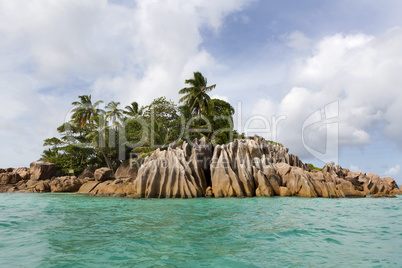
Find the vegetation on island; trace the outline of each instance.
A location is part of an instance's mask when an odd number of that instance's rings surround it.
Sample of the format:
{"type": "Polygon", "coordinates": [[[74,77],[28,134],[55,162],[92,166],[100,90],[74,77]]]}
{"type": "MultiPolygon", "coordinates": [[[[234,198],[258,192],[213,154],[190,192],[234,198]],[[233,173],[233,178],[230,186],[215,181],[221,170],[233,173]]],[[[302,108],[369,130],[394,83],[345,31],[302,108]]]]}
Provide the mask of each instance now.
{"type": "Polygon", "coordinates": [[[322,168],[316,167],[312,164],[309,164],[309,166],[312,172],[313,171],[322,171],[322,168]]]}
{"type": "Polygon", "coordinates": [[[104,109],[99,107],[105,103],[101,100],[93,101],[91,95],[78,96],[79,100],[72,103],[71,119],[56,129],[61,136],[49,138],[44,141],[45,149],[40,160],[56,163],[59,169],[66,174],[72,171],[76,174],[80,174],[87,166],[106,166],[115,170],[118,166],[121,159],[126,159],[131,157],[144,158],[158,148],[164,150],[172,143],[179,145],[185,140],[191,140],[204,137],[210,142],[217,144],[224,144],[245,135],[239,135],[233,128],[233,117],[235,110],[229,103],[219,99],[211,99],[208,93],[215,88],[216,84],[208,86],[206,78],[199,72],[194,72],[194,77],[185,81],[188,86],[178,91],[182,96],[178,104],[164,97],[155,98],[149,105],[140,107],[138,103],[134,101],[123,109],[120,108],[120,102],[111,101],[105,105],[104,109]]]}

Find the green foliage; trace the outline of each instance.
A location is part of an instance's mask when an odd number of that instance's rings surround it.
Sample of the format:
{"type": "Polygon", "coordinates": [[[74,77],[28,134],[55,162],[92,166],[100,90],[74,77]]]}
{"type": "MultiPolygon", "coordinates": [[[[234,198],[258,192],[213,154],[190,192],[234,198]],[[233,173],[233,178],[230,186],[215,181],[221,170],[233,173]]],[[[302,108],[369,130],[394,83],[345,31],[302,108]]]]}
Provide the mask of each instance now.
{"type": "Polygon", "coordinates": [[[266,141],[270,143],[272,143],[270,144],[281,146],[279,147],[284,147],[283,144],[273,141],[269,140],[266,141]]]}
{"type": "Polygon", "coordinates": [[[133,102],[128,106],[126,106],[124,111],[122,112],[126,115],[131,118],[135,118],[142,115],[144,107],[141,107],[139,110],[139,106],[137,102],[133,102]]]}
{"type": "Polygon", "coordinates": [[[138,103],[134,101],[123,110],[119,108],[120,103],[113,101],[106,104],[105,111],[97,107],[104,101],[92,102],[91,95],[78,96],[79,100],[72,103],[74,107],[72,111],[71,120],[58,127],[59,137],[48,138],[44,142],[45,149],[40,159],[55,163],[66,174],[71,168],[78,174],[89,165],[106,166],[116,169],[119,163],[119,153],[127,157],[134,154],[141,159],[152,154],[156,148],[166,149],[170,143],[182,144],[184,140],[205,137],[208,141],[218,144],[228,143],[235,138],[244,137],[233,130],[233,122],[234,108],[228,103],[222,100],[210,98],[208,94],[216,85],[208,86],[206,78],[199,72],[195,72],[194,77],[184,81],[190,86],[182,89],[178,92],[185,95],[179,101],[184,104],[178,107],[174,102],[163,97],[156,98],[149,105],[139,108],[138,103]],[[195,132],[187,131],[189,137],[185,135],[187,128],[194,130],[195,132]]]}
{"type": "Polygon", "coordinates": [[[120,105],[120,102],[116,102],[112,101],[108,103],[106,107],[107,110],[106,115],[106,119],[111,119],[111,123],[112,127],[118,128],[120,126],[119,122],[123,117],[123,111],[117,107],[120,105]]]}
{"type": "Polygon", "coordinates": [[[212,112],[209,117],[211,122],[212,122],[213,138],[212,142],[215,144],[225,144],[229,142],[233,141],[234,137],[233,132],[233,116],[235,112],[234,108],[227,102],[219,99],[212,99],[212,105],[214,108],[212,112]]]}
{"type": "Polygon", "coordinates": [[[178,109],[176,104],[172,101],[165,98],[167,97],[160,97],[153,100],[150,105],[144,107],[143,116],[150,122],[152,118],[155,122],[164,124],[166,128],[172,127],[172,125],[178,117],[178,109]]]}
{"type": "Polygon", "coordinates": [[[322,168],[315,167],[313,164],[309,164],[309,166],[312,172],[313,171],[322,171],[322,168]]]}
{"type": "MultiPolygon", "coordinates": [[[[153,140],[155,142],[151,145],[156,145],[162,146],[174,141],[178,138],[180,129],[179,124],[179,113],[177,105],[173,101],[169,100],[169,102],[165,97],[161,97],[153,100],[150,105],[144,107],[143,117],[148,124],[148,132],[149,136],[148,139],[149,141],[153,140]]],[[[147,143],[150,145],[151,142],[147,143]]]]}
{"type": "Polygon", "coordinates": [[[86,125],[90,125],[93,121],[94,117],[99,113],[103,112],[103,110],[98,109],[97,106],[102,103],[104,102],[102,101],[98,101],[92,104],[91,95],[81,95],[83,96],[79,96],[80,101],[73,102],[72,105],[76,107],[71,111],[73,112],[72,117],[72,122],[77,126],[81,128],[82,128],[86,125]]]}
{"type": "Polygon", "coordinates": [[[137,156],[137,158],[142,158],[142,159],[146,157],[151,155],[151,154],[156,150],[148,146],[143,146],[145,147],[138,147],[133,149],[132,152],[133,154],[134,152],[137,156]]]}
{"type": "Polygon", "coordinates": [[[64,124],[57,129],[61,135],[61,139],[55,137],[44,140],[44,146],[49,146],[52,148],[45,149],[41,156],[40,160],[55,163],[60,171],[65,175],[68,174],[69,170],[74,170],[74,174],[80,174],[88,165],[96,165],[96,154],[93,148],[85,146],[77,140],[85,140],[83,132],[79,133],[76,128],[70,128],[69,124],[64,124]]]}
{"type": "Polygon", "coordinates": [[[193,115],[200,115],[202,114],[207,115],[212,111],[213,107],[210,97],[207,93],[216,87],[216,84],[207,87],[207,79],[199,72],[194,72],[194,77],[185,81],[186,85],[187,84],[191,86],[184,88],[179,91],[179,94],[186,94],[179,101],[179,103],[183,103],[188,106],[193,115]]]}

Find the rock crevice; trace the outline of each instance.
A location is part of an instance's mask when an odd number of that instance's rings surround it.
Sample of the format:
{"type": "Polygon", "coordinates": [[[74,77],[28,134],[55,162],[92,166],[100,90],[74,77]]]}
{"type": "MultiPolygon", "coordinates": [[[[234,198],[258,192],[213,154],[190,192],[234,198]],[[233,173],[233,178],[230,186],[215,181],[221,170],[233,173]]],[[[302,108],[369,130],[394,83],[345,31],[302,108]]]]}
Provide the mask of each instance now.
{"type": "Polygon", "coordinates": [[[353,172],[331,162],[326,164],[322,170],[311,171],[309,166],[301,161],[297,156],[290,154],[288,148],[269,142],[258,136],[236,140],[228,144],[213,146],[204,139],[194,140],[191,144],[184,142],[179,146],[171,144],[166,150],[158,149],[150,156],[145,159],[140,168],[128,161],[123,162],[114,174],[112,169],[89,167],[77,178],[69,176],[61,177],[56,177],[56,167],[53,163],[39,162],[31,163],[30,168],[9,169],[0,169],[0,191],[50,192],[75,192],[101,196],[125,196],[135,198],[180,198],[213,197],[289,196],[334,198],[347,197],[364,197],[369,194],[378,197],[389,197],[395,194],[402,194],[393,178],[382,178],[371,173],[353,172]]]}

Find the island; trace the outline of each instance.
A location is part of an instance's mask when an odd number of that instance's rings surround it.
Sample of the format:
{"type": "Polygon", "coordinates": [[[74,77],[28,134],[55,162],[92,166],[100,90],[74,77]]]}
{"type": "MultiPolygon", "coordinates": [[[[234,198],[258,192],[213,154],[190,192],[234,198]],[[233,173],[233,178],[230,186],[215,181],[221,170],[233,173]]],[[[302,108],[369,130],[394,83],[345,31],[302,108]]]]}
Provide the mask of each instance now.
{"type": "Polygon", "coordinates": [[[71,118],[57,129],[62,138],[55,137],[46,139],[43,145],[50,148],[44,150],[40,161],[32,162],[29,168],[14,168],[0,169],[0,192],[74,192],[96,196],[113,196],[133,198],[254,197],[290,196],[335,198],[346,197],[394,197],[402,192],[392,177],[382,178],[371,173],[353,172],[329,161],[322,169],[302,162],[297,156],[289,153],[289,149],[278,142],[267,140],[257,135],[246,137],[244,133],[237,133],[233,126],[233,117],[235,110],[228,102],[218,99],[211,99],[208,94],[216,85],[208,86],[206,78],[199,72],[194,72],[194,76],[184,82],[189,85],[178,92],[184,96],[179,100],[180,106],[165,97],[159,97],[147,106],[139,107],[138,102],[133,102],[123,110],[118,108],[119,102],[111,101],[105,106],[106,110],[100,109],[101,100],[93,103],[90,95],[79,96],[79,101],[72,102],[71,118]]]}
{"type": "Polygon", "coordinates": [[[170,144],[166,150],[157,149],[138,166],[137,160],[130,159],[123,161],[115,172],[110,168],[89,166],[78,176],[57,176],[58,171],[56,164],[47,162],[34,162],[30,164],[30,168],[0,169],[0,192],[73,192],[98,196],[124,197],[131,198],[185,198],[208,197],[256,197],[288,196],[334,198],[349,197],[364,197],[369,194],[375,197],[391,197],[402,192],[392,177],[382,178],[371,173],[353,172],[331,162],[326,164],[321,170],[317,169],[312,170],[311,166],[304,163],[296,156],[289,153],[287,148],[281,145],[272,143],[257,135],[243,139],[237,139],[229,144],[213,145],[204,138],[193,140],[192,144],[184,142],[180,145],[170,144]]]}

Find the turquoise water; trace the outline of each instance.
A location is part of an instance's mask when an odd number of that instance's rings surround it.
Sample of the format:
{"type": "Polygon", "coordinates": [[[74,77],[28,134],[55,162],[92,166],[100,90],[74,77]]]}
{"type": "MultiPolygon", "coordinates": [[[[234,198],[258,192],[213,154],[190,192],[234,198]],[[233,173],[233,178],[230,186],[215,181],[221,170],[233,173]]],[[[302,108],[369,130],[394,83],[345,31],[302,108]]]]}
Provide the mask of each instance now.
{"type": "Polygon", "coordinates": [[[337,267],[341,266],[364,267],[402,267],[402,196],[395,199],[320,199],[286,198],[201,199],[185,200],[166,199],[160,200],[132,200],[116,198],[100,198],[71,194],[0,194],[0,267],[268,267],[337,267]]]}

